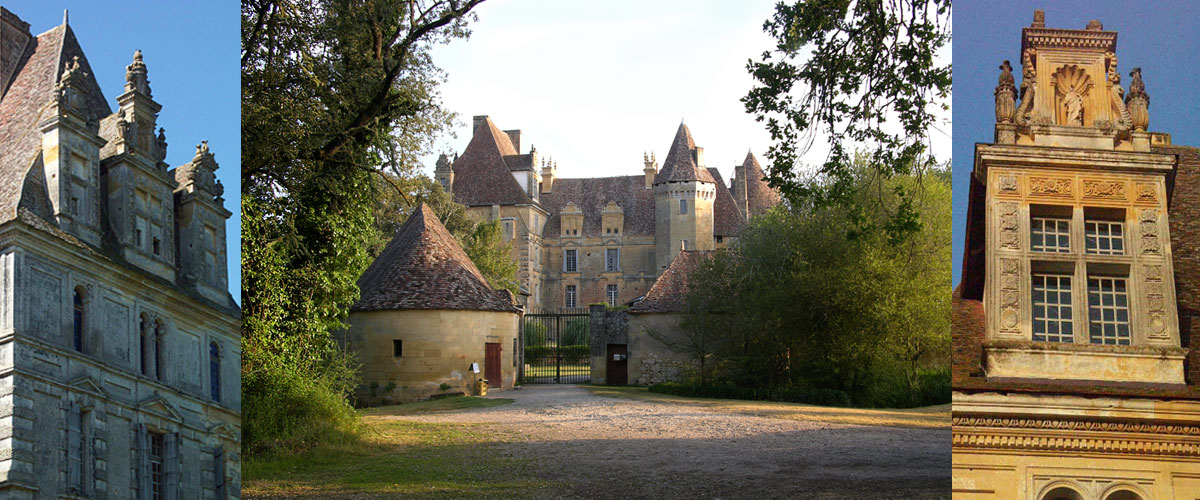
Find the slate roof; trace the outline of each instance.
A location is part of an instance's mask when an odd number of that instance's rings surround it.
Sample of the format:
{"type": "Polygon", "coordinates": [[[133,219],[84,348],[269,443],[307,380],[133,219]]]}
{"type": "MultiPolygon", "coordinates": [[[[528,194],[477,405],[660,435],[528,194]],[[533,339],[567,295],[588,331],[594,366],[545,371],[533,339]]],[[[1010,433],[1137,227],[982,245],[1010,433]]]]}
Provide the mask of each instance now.
{"type": "Polygon", "coordinates": [[[765,173],[754,155],[748,152],[743,164],[746,180],[747,201],[749,216],[761,215],[780,202],[780,196],[778,192],[771,188],[765,180],[765,173]]]}
{"type": "Polygon", "coordinates": [[[37,124],[49,118],[45,105],[54,97],[54,89],[66,63],[78,56],[81,70],[86,73],[80,84],[87,93],[86,108],[98,119],[108,116],[111,111],[95,79],[94,74],[71,28],[65,24],[54,28],[32,39],[26,48],[11,83],[0,99],[0,223],[17,218],[17,207],[26,208],[41,217],[52,218],[42,170],[41,149],[42,135],[37,124]]]}
{"type": "Polygon", "coordinates": [[[468,206],[512,205],[531,204],[531,199],[512,175],[511,170],[521,169],[521,160],[508,135],[495,126],[490,118],[485,117],[475,129],[471,140],[460,157],[453,163],[452,167],[455,177],[453,192],[456,201],[468,206]]]}
{"type": "Polygon", "coordinates": [[[422,202],[381,253],[357,281],[362,296],[350,309],[354,311],[424,309],[475,310],[518,312],[511,293],[506,290],[494,290],[429,207],[422,202]]]}
{"type": "Polygon", "coordinates": [[[983,346],[986,336],[986,314],[982,303],[985,269],[985,187],[972,175],[968,197],[966,240],[963,258],[962,282],[956,287],[952,302],[952,384],[955,390],[967,392],[1003,392],[1168,399],[1187,399],[1200,400],[1200,206],[1195,201],[1200,195],[1200,149],[1180,146],[1152,147],[1152,152],[1178,155],[1179,161],[1172,180],[1168,184],[1168,208],[1180,328],[1181,346],[1189,350],[1185,363],[1185,385],[1057,380],[990,379],[985,376],[983,346]]]}
{"type": "Polygon", "coordinates": [[[633,176],[590,178],[572,178],[554,179],[552,193],[543,193],[540,198],[541,206],[550,214],[543,231],[543,235],[554,236],[560,234],[560,212],[568,202],[574,203],[583,213],[583,236],[603,236],[601,212],[610,200],[622,208],[624,217],[623,236],[654,235],[655,223],[655,203],[652,189],[646,189],[644,175],[633,176]]]}
{"type": "Polygon", "coordinates": [[[714,236],[736,236],[740,234],[745,222],[730,189],[726,185],[718,170],[712,166],[707,169],[716,182],[716,197],[713,210],[714,236]]]}
{"type": "Polygon", "coordinates": [[[670,264],[658,278],[645,295],[643,299],[633,304],[629,309],[631,313],[669,313],[682,311],[687,293],[689,275],[703,260],[711,257],[713,251],[684,250],[678,253],[672,260],[670,264]]]}
{"type": "Polygon", "coordinates": [[[696,146],[688,128],[681,122],[662,167],[655,177],[655,184],[667,182],[697,180],[707,182],[714,182],[713,178],[706,169],[698,168],[694,157],[696,146]]]}

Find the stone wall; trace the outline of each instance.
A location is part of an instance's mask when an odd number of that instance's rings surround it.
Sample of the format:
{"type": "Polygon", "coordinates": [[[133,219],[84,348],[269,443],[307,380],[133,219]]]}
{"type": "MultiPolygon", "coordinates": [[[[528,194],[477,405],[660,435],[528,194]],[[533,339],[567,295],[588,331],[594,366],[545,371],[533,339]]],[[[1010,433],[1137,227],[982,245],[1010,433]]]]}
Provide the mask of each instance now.
{"type": "Polygon", "coordinates": [[[652,333],[669,336],[677,333],[679,314],[631,314],[626,310],[612,311],[601,305],[592,305],[590,309],[591,341],[590,345],[591,367],[591,383],[604,384],[608,381],[607,366],[608,354],[607,349],[608,344],[625,344],[628,349],[628,382],[633,385],[649,386],[661,382],[682,380],[694,369],[687,355],[673,351],[654,338],[652,333]]]}
{"type": "Polygon", "coordinates": [[[591,383],[598,384],[607,384],[607,344],[623,344],[628,345],[628,312],[623,310],[610,310],[604,305],[594,304],[589,306],[590,320],[590,340],[591,383]]]}
{"type": "Polygon", "coordinates": [[[443,394],[475,394],[475,381],[485,377],[485,343],[499,343],[501,348],[501,383],[491,383],[494,388],[512,388],[518,371],[513,356],[516,347],[519,313],[469,310],[383,310],[352,312],[349,318],[350,328],[342,335],[342,341],[360,357],[362,383],[357,392],[359,403],[366,405],[391,404],[416,401],[443,394]],[[402,341],[402,356],[394,357],[393,340],[402,341]],[[480,371],[477,375],[470,371],[472,363],[477,363],[480,371]]]}

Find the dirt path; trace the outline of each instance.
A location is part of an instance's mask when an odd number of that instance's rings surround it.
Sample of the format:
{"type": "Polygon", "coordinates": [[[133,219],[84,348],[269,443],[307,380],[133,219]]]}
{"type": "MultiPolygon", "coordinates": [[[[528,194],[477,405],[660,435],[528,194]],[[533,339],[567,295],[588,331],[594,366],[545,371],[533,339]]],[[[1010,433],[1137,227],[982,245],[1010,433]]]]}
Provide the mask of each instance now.
{"type": "Polygon", "coordinates": [[[582,387],[569,385],[532,385],[522,389],[491,393],[490,397],[513,398],[514,404],[443,414],[385,417],[413,421],[437,423],[482,423],[514,438],[503,440],[502,453],[537,459],[541,477],[564,485],[554,495],[563,498],[801,498],[948,499],[950,486],[950,429],[870,426],[756,416],[717,407],[597,395],[582,387]]]}

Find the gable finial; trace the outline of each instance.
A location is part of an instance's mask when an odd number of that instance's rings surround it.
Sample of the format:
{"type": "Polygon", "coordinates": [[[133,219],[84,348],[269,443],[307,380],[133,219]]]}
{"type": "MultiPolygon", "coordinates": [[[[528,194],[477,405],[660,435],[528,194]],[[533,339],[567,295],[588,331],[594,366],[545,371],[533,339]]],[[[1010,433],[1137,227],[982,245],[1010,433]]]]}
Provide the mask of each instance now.
{"type": "Polygon", "coordinates": [[[63,15],[63,19],[62,23],[64,26],[68,25],[68,10],[64,9],[63,15]]]}

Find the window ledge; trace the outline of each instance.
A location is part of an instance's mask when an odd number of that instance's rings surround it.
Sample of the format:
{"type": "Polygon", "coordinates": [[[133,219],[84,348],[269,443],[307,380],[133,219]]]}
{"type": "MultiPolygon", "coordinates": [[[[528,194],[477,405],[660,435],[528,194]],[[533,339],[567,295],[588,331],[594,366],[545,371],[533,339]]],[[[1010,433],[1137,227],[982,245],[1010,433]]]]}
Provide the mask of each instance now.
{"type": "Polygon", "coordinates": [[[1109,381],[1114,382],[1140,382],[1174,384],[1184,384],[1184,361],[1188,350],[1179,347],[1147,345],[1125,346],[1082,344],[1067,344],[1025,341],[990,341],[984,343],[987,377],[1109,381]]]}

